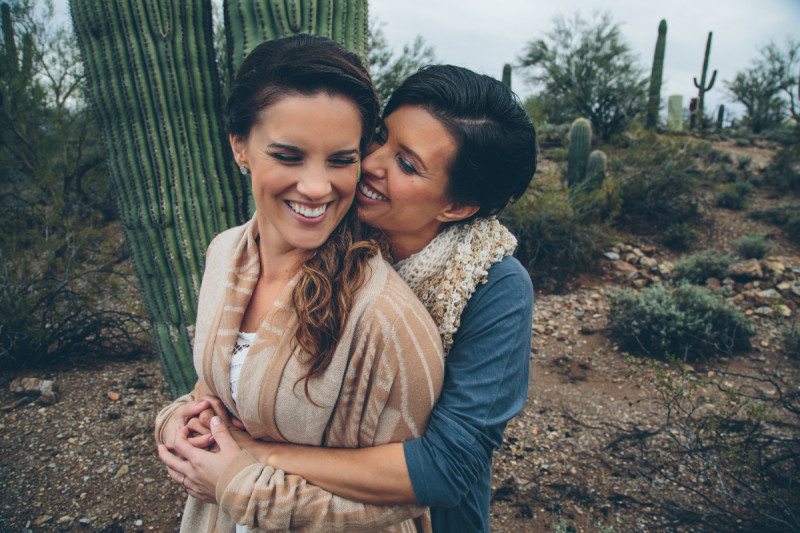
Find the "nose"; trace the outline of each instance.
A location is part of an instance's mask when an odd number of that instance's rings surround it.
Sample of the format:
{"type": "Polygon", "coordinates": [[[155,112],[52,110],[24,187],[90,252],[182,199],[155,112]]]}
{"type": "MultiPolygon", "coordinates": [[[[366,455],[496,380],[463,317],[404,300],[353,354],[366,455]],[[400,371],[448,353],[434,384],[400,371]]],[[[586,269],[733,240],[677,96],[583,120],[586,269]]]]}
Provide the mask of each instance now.
{"type": "Polygon", "coordinates": [[[368,155],[362,160],[362,173],[370,175],[372,177],[379,179],[385,179],[387,166],[386,163],[386,155],[388,151],[384,145],[373,142],[368,151],[368,155]]]}
{"type": "Polygon", "coordinates": [[[333,189],[331,181],[324,169],[317,170],[305,173],[300,179],[297,184],[297,191],[311,201],[320,201],[328,198],[333,189]]]}

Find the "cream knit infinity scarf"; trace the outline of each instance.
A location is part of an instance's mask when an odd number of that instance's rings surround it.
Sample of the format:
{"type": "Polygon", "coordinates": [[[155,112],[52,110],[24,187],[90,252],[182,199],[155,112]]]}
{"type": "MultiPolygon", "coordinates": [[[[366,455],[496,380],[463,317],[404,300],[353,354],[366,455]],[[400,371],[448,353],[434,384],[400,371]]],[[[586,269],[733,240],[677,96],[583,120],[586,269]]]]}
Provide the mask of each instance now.
{"type": "Polygon", "coordinates": [[[512,253],[517,245],[517,239],[494,217],[476,219],[467,223],[455,224],[443,230],[422,250],[395,264],[395,269],[426,307],[437,325],[446,355],[453,344],[453,336],[460,326],[460,317],[467,303],[479,284],[486,283],[490,267],[512,253]]]}

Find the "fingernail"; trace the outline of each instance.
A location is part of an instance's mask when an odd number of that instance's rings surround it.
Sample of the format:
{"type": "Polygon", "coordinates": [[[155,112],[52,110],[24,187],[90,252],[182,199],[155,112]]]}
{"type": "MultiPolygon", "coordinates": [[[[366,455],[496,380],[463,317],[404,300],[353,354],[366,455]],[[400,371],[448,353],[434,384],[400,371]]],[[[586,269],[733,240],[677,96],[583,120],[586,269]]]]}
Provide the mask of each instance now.
{"type": "Polygon", "coordinates": [[[211,424],[214,425],[220,425],[222,422],[220,418],[216,416],[214,416],[211,421],[211,424]]]}

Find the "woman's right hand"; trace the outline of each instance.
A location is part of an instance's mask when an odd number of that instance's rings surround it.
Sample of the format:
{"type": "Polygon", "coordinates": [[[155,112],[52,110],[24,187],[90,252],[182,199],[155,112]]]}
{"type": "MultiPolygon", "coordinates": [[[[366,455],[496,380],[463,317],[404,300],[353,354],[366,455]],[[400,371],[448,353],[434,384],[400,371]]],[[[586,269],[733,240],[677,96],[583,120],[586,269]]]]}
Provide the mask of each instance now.
{"type": "Polygon", "coordinates": [[[196,420],[196,417],[211,407],[207,399],[200,399],[195,401],[186,403],[175,409],[170,419],[164,426],[161,437],[165,446],[170,449],[173,449],[176,435],[181,428],[188,425],[191,420],[196,420]]]}

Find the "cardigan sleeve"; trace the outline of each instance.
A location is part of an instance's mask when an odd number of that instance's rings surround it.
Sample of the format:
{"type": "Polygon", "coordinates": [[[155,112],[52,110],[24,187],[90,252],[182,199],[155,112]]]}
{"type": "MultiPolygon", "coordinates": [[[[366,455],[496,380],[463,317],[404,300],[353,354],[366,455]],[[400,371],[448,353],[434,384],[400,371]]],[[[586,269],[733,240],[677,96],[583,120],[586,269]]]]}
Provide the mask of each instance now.
{"type": "MultiPolygon", "coordinates": [[[[358,424],[357,444],[365,446],[408,440],[424,432],[430,412],[439,395],[443,376],[443,359],[440,339],[433,323],[426,313],[419,315],[416,305],[407,308],[407,313],[398,302],[389,302],[395,304],[396,318],[378,312],[369,333],[361,337],[361,347],[370,346],[366,351],[375,353],[359,359],[349,371],[357,376],[355,393],[340,399],[340,421],[348,417],[351,424],[358,424]],[[370,368],[365,373],[360,370],[363,363],[370,368]]],[[[244,451],[229,465],[216,486],[218,505],[235,523],[271,530],[301,529],[334,531],[350,531],[383,529],[424,514],[427,508],[411,505],[386,506],[365,504],[340,497],[309,483],[305,479],[259,463],[249,452],[244,451]]],[[[335,444],[340,441],[355,443],[340,436],[348,431],[334,420],[331,430],[335,444]]]]}
{"type": "Polygon", "coordinates": [[[447,359],[444,386],[440,399],[433,410],[425,436],[403,443],[406,461],[415,494],[419,504],[438,507],[453,507],[459,503],[491,465],[493,451],[501,445],[505,426],[510,419],[521,411],[526,401],[530,360],[533,292],[530,277],[516,260],[510,257],[490,268],[488,281],[475,292],[462,315],[462,321],[447,359]]]}
{"type": "Polygon", "coordinates": [[[342,498],[309,483],[299,476],[290,475],[260,463],[247,451],[243,450],[237,458],[229,465],[217,484],[217,500],[220,507],[234,522],[253,528],[272,530],[329,531],[370,531],[383,529],[423,514],[426,509],[416,506],[382,506],[362,504],[342,498]]]}

